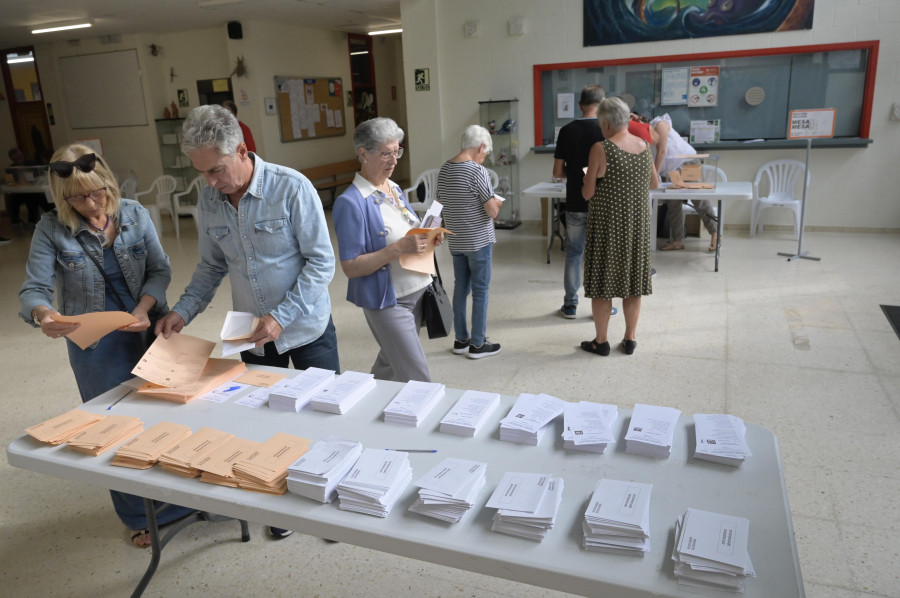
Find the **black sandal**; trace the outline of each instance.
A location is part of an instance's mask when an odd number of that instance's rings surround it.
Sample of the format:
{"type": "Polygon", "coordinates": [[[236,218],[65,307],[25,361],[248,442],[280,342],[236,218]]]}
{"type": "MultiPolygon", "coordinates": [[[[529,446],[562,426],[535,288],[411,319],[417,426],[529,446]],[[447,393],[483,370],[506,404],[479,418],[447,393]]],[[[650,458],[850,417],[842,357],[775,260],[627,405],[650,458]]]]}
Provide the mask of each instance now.
{"type": "Polygon", "coordinates": [[[142,548],[149,548],[150,544],[145,545],[137,543],[135,540],[144,536],[150,536],[150,530],[146,528],[133,532],[130,537],[132,543],[135,547],[142,548]]]}
{"type": "Polygon", "coordinates": [[[610,352],[610,346],[608,342],[605,342],[600,344],[596,343],[596,340],[591,340],[581,342],[581,348],[585,351],[603,356],[608,356],[610,352]]]}

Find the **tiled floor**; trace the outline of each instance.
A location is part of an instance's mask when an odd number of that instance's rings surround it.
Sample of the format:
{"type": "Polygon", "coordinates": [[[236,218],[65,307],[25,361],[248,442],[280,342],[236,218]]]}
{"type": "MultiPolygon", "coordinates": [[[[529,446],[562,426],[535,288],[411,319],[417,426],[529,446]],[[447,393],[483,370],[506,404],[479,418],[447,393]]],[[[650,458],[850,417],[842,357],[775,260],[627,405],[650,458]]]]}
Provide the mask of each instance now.
{"type": "MultiPolygon", "coordinates": [[[[900,514],[895,501],[900,491],[900,342],[877,306],[900,303],[900,278],[895,263],[900,251],[900,235],[807,233],[804,246],[823,260],[787,262],[775,253],[797,248],[787,233],[770,232],[753,240],[740,230],[726,235],[720,273],[714,273],[706,239],[688,239],[686,251],[655,254],[654,294],[644,300],[635,355],[628,357],[615,350],[607,359],[584,353],[576,346],[594,333],[586,302],[573,322],[559,317],[563,254],[555,247],[552,265],[545,264],[545,242],[533,222],[512,231],[498,231],[489,316],[489,336],[504,345],[500,355],[474,362],[450,354],[448,341],[424,341],[434,379],[459,389],[478,379],[480,389],[510,394],[541,391],[569,400],[599,400],[630,408],[636,401],[674,406],[685,412],[729,412],[772,429],[779,438],[807,596],[814,598],[900,598],[900,514]]],[[[262,526],[251,525],[252,544],[237,543],[237,524],[196,524],[165,550],[161,567],[145,596],[301,596],[338,597],[562,596],[551,591],[298,535],[277,543],[264,537],[262,526]]],[[[105,490],[9,467],[0,463],[0,595],[107,598],[129,595],[149,554],[128,546],[105,490]]],[[[63,343],[45,338],[15,317],[28,242],[26,234],[0,250],[0,336],[3,340],[0,440],[5,444],[26,427],[79,404],[63,343]]],[[[331,289],[343,368],[367,371],[377,350],[360,311],[345,301],[346,279],[338,269],[331,289]]],[[[175,272],[168,298],[174,302],[188,280],[196,260],[196,231],[184,220],[180,243],[167,227],[164,242],[175,272]]],[[[230,299],[226,283],[209,309],[187,330],[213,340],[230,299]]],[[[625,328],[621,316],[612,318],[610,339],[618,339],[625,328]]],[[[452,278],[449,258],[442,256],[443,271],[452,278]]]]}

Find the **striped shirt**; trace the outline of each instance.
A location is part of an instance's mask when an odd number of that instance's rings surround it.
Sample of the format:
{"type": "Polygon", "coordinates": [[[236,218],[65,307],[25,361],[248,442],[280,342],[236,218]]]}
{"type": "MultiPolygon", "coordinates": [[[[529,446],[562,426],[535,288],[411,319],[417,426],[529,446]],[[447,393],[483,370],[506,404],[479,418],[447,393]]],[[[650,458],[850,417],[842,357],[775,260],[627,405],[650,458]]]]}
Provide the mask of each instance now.
{"type": "Polygon", "coordinates": [[[447,236],[450,250],[460,252],[475,252],[496,241],[493,220],[484,209],[484,203],[495,196],[487,170],[482,166],[472,161],[447,162],[442,165],[438,177],[436,198],[443,206],[442,215],[444,227],[456,234],[447,236]]]}

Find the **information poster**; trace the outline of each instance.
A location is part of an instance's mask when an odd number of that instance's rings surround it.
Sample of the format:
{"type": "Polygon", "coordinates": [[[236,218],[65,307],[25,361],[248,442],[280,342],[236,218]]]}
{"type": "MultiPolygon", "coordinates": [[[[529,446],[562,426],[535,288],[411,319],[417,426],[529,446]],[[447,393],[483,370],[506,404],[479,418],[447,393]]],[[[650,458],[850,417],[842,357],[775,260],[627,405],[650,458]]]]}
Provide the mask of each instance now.
{"type": "Polygon", "coordinates": [[[564,118],[574,118],[574,111],[575,93],[559,93],[557,96],[557,118],[563,119],[564,118]]]}
{"type": "Polygon", "coordinates": [[[836,117],[836,109],[810,109],[808,110],[793,110],[790,114],[790,126],[788,134],[788,139],[815,138],[829,138],[834,136],[834,125],[836,117]]]}
{"type": "Polygon", "coordinates": [[[709,107],[717,105],[718,97],[719,71],[719,66],[699,66],[690,68],[689,81],[689,96],[688,107],[709,107]]]}
{"type": "Polygon", "coordinates": [[[687,104],[688,96],[688,79],[689,71],[688,67],[679,67],[675,68],[662,68],[661,93],[661,105],[683,105],[687,104]]]}

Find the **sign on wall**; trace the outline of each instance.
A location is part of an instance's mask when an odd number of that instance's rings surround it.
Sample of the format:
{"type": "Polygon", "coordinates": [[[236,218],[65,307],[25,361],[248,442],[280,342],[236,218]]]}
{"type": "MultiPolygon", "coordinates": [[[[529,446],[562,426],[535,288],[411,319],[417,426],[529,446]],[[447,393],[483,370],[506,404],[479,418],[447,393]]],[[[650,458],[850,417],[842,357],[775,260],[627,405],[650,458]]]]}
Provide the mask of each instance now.
{"type": "Polygon", "coordinates": [[[417,68],[415,71],[415,91],[430,91],[430,68],[417,68]]]}

